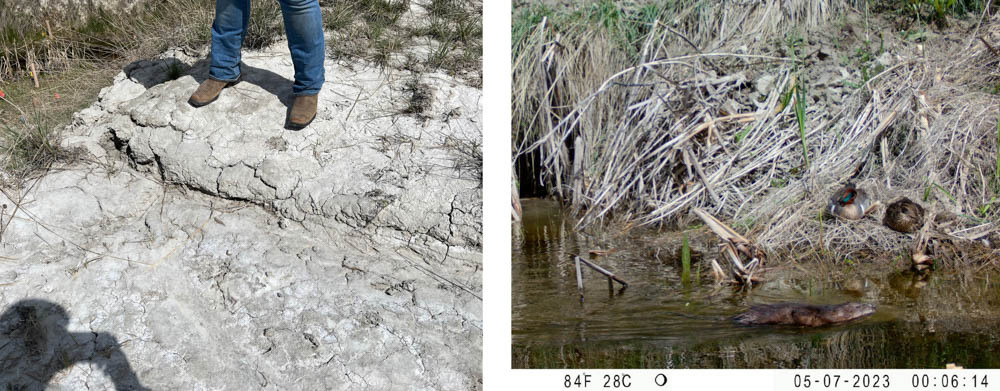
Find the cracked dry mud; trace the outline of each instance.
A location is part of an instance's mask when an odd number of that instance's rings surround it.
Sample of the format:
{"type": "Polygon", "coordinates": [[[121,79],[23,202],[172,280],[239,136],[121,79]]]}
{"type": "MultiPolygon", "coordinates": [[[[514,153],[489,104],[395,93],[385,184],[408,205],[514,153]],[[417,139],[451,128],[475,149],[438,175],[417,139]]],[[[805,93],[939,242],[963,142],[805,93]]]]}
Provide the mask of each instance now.
{"type": "MultiPolygon", "coordinates": [[[[54,302],[68,311],[68,331],[113,334],[141,384],[151,389],[436,389],[481,389],[482,304],[481,173],[459,145],[477,148],[481,143],[481,91],[439,73],[418,76],[433,98],[421,116],[400,114],[409,99],[406,86],[415,76],[357,66],[350,68],[329,61],[317,119],[298,133],[283,129],[293,70],[283,42],[265,51],[244,54],[244,82],[224,91],[218,101],[196,110],[185,101],[207,73],[206,64],[177,51],[128,67],[66,131],[65,147],[82,151],[81,162],[57,168],[16,194],[4,198],[3,224],[10,220],[0,242],[0,300],[5,308],[21,299],[38,298],[54,302]],[[193,65],[178,80],[164,80],[170,63],[193,65]]],[[[113,382],[97,363],[80,362],[56,374],[48,386],[57,389],[109,389],[113,382]]],[[[35,357],[45,363],[61,360],[55,343],[35,357]]]]}

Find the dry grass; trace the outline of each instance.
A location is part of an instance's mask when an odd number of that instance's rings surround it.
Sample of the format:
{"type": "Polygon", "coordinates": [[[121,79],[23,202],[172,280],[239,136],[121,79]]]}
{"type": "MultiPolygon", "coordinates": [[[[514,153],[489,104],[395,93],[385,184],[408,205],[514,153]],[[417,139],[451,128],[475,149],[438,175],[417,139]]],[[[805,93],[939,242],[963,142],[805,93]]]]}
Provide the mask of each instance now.
{"type": "Polygon", "coordinates": [[[43,7],[3,7],[3,33],[0,37],[0,89],[5,97],[0,103],[0,128],[3,132],[0,142],[0,165],[3,170],[2,186],[17,187],[25,179],[44,171],[51,163],[71,155],[59,149],[59,129],[71,119],[73,113],[92,103],[99,90],[110,83],[114,75],[130,62],[154,56],[170,47],[203,45],[208,39],[209,29],[214,13],[214,0],[170,0],[143,3],[126,11],[114,12],[78,6],[57,12],[43,7]],[[32,66],[37,73],[39,88],[34,87],[32,66]]]}
{"type": "MultiPolygon", "coordinates": [[[[888,65],[873,75],[852,75],[859,88],[844,83],[818,85],[822,67],[829,65],[796,35],[831,46],[850,43],[841,34],[852,28],[854,36],[878,38],[877,18],[844,19],[853,12],[840,1],[769,1],[721,8],[700,2],[682,2],[674,8],[611,5],[603,1],[565,13],[532,6],[515,23],[514,92],[513,96],[516,157],[534,155],[541,159],[540,181],[575,208],[584,226],[613,217],[637,225],[685,225],[690,207],[700,207],[729,220],[741,231],[747,230],[768,248],[832,249],[841,254],[865,251],[887,252],[910,246],[909,239],[880,225],[882,207],[872,217],[856,223],[834,223],[817,219],[831,191],[852,178],[885,204],[899,195],[919,200],[935,214],[947,212],[959,217],[942,233],[956,240],[979,240],[997,228],[997,118],[997,97],[982,90],[997,85],[999,56],[966,33],[959,44],[942,39],[921,43],[903,40],[887,56],[888,65]],[[763,75],[773,76],[772,88],[755,93],[763,75]]],[[[995,19],[980,26],[982,32],[1000,23],[995,19]]]]}

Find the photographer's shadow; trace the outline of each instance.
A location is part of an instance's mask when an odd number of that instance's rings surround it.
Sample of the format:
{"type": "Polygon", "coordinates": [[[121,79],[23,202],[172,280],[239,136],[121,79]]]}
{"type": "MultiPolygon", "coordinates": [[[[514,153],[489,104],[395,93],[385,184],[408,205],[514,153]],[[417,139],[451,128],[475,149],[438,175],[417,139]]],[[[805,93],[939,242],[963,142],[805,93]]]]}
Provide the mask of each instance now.
{"type": "Polygon", "coordinates": [[[141,385],[120,347],[119,341],[111,334],[104,332],[69,332],[66,328],[69,321],[67,312],[58,304],[38,299],[28,299],[12,304],[0,316],[0,384],[6,385],[6,390],[44,390],[55,374],[80,362],[94,363],[112,380],[117,390],[149,390],[141,385]]]}

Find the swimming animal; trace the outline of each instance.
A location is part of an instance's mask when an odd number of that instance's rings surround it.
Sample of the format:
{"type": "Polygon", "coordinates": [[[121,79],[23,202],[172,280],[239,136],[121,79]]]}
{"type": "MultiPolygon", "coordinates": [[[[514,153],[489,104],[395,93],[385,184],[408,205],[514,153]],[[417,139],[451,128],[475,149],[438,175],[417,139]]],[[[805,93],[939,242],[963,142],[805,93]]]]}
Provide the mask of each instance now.
{"type": "Polygon", "coordinates": [[[918,230],[923,226],[924,212],[923,208],[918,204],[905,197],[890,204],[887,208],[883,221],[884,224],[895,231],[906,233],[912,233],[918,230]]]}
{"type": "Polygon", "coordinates": [[[856,187],[853,183],[848,182],[845,186],[834,192],[829,201],[827,211],[831,215],[850,220],[858,220],[862,218],[870,211],[873,204],[872,200],[864,190],[856,187]]]}
{"type": "Polygon", "coordinates": [[[784,303],[764,305],[754,305],[747,311],[732,318],[735,322],[745,325],[787,325],[815,327],[841,323],[869,316],[875,312],[875,306],[867,303],[848,302],[843,304],[822,306],[796,303],[784,303]]]}

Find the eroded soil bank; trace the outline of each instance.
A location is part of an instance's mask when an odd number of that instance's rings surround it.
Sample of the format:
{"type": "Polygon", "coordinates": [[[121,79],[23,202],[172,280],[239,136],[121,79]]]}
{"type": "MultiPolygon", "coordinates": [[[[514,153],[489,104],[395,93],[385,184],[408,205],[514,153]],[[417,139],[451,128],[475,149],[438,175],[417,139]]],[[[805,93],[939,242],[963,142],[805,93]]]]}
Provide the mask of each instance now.
{"type": "Polygon", "coordinates": [[[4,372],[0,383],[73,389],[111,388],[113,384],[154,389],[478,389],[481,385],[482,305],[482,255],[481,154],[481,91],[443,74],[411,75],[329,63],[316,120],[305,131],[284,131],[293,68],[284,41],[264,51],[244,54],[244,82],[226,90],[215,103],[196,110],[185,101],[208,72],[201,55],[172,50],[159,59],[131,64],[67,130],[64,146],[81,154],[76,163],[60,166],[19,190],[5,190],[0,252],[0,303],[6,335],[0,351],[0,367],[18,369],[4,372]],[[419,112],[406,111],[417,88],[425,99],[419,112]]]}

